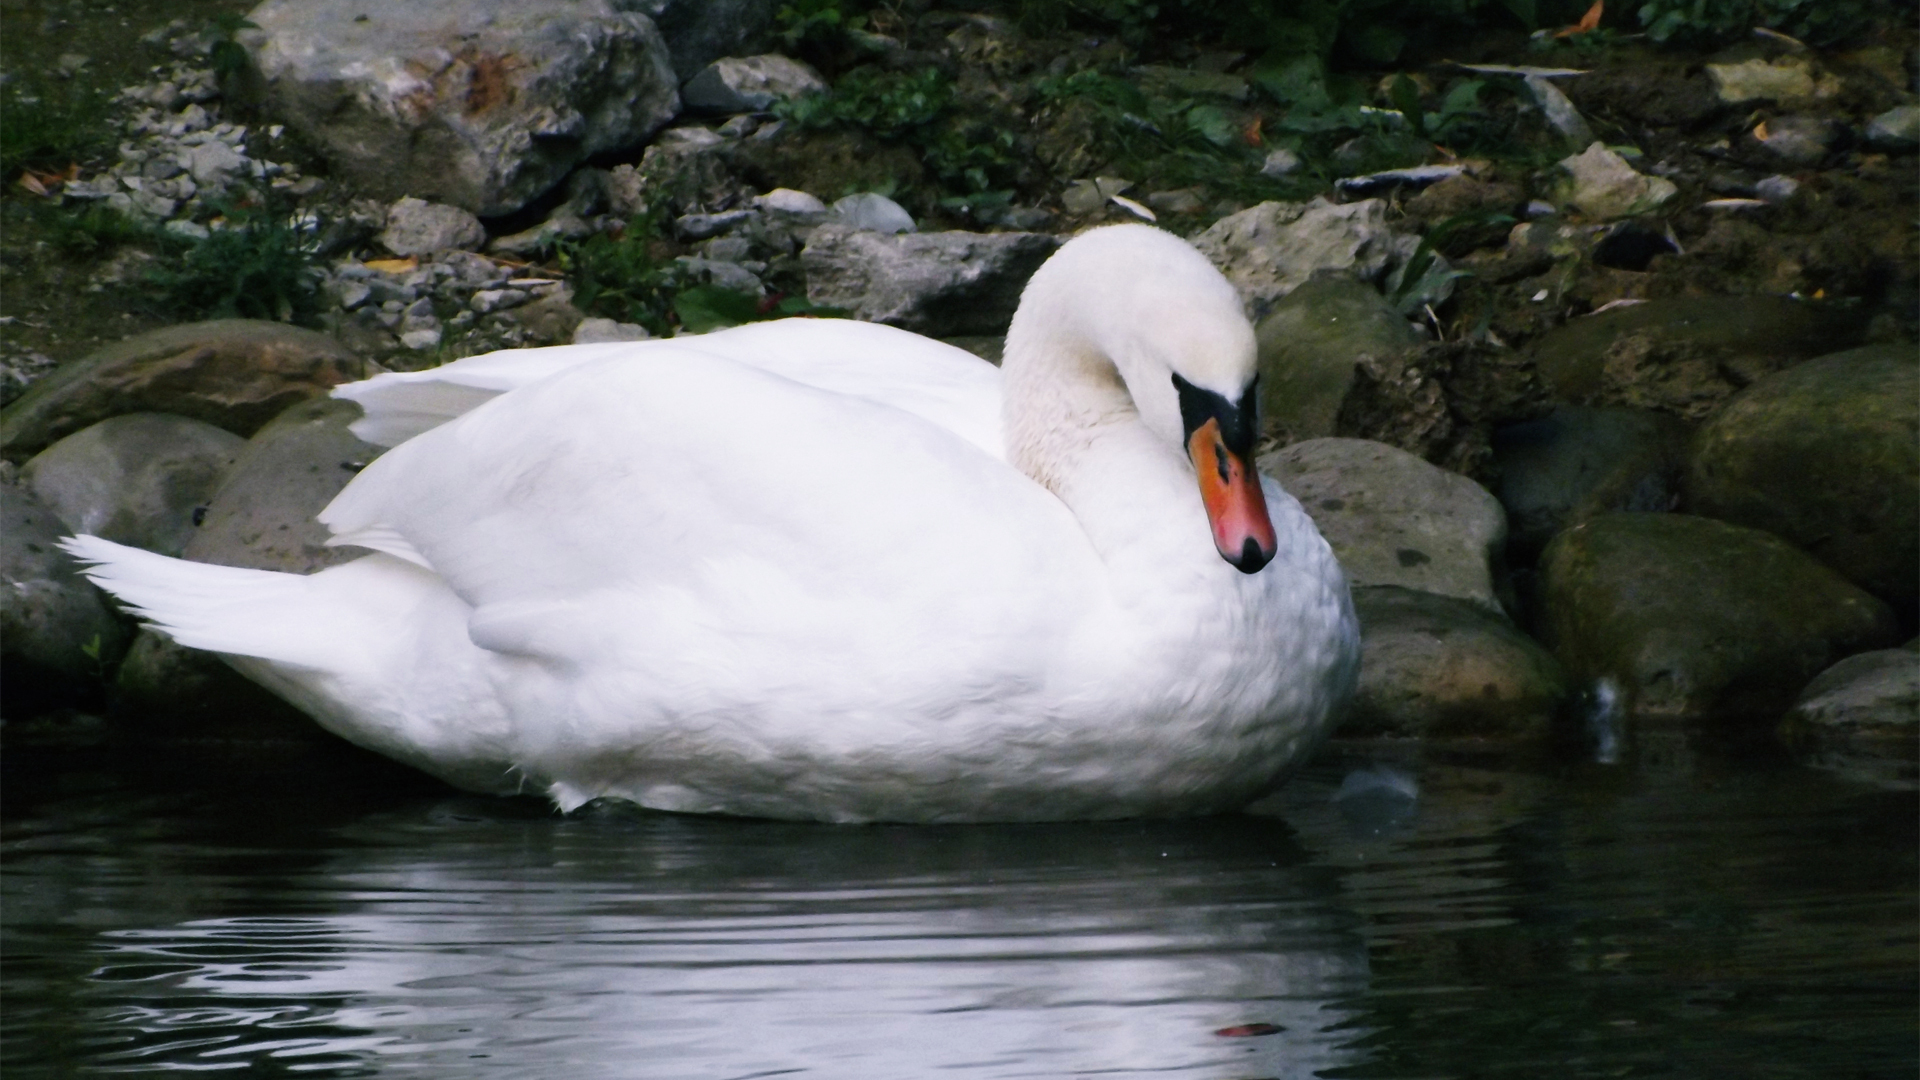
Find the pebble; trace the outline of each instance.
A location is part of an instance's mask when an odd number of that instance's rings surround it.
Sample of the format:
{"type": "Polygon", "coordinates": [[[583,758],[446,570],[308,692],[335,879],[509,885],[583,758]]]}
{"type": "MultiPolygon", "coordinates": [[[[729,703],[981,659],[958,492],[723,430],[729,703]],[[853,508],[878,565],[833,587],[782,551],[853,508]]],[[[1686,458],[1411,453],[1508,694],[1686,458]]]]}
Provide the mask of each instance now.
{"type": "Polygon", "coordinates": [[[1754,192],[1759,198],[1776,205],[1786,202],[1797,192],[1800,186],[1799,181],[1784,175],[1773,175],[1758,181],[1754,186],[1754,192]]]}

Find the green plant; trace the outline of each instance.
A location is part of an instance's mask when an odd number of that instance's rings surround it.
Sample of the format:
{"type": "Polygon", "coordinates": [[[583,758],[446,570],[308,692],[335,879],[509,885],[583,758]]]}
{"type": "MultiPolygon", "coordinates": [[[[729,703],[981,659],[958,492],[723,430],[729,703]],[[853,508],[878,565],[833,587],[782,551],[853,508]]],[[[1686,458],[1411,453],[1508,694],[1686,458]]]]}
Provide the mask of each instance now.
{"type": "Polygon", "coordinates": [[[115,147],[115,135],[110,119],[108,97],[93,80],[20,79],[9,82],[0,93],[0,181],[10,183],[25,170],[60,171],[75,163],[96,162],[115,147]]]}
{"type": "Polygon", "coordinates": [[[148,224],[100,203],[90,202],[78,208],[70,209],[49,204],[39,217],[49,242],[62,253],[80,257],[99,255],[124,245],[155,240],[155,230],[148,224]]]}
{"type": "Polygon", "coordinates": [[[208,61],[217,78],[224,82],[241,74],[247,66],[247,54],[245,49],[235,38],[242,29],[259,29],[258,25],[237,13],[221,13],[212,17],[208,22],[209,34],[213,39],[209,49],[208,61]]]}
{"type": "Polygon", "coordinates": [[[1648,0],[1636,12],[1649,37],[1660,42],[1707,44],[1729,40],[1747,32],[1754,25],[1777,30],[1815,45],[1828,45],[1857,33],[1872,21],[1876,6],[1873,0],[1648,0]]]}
{"type": "Polygon", "coordinates": [[[317,240],[288,208],[259,201],[244,203],[236,201],[225,208],[224,227],[213,228],[205,238],[197,239],[169,233],[156,234],[178,255],[171,264],[149,272],[148,281],[160,303],[173,312],[198,317],[246,317],[312,324],[319,314],[317,240]]]}
{"type": "Polygon", "coordinates": [[[551,255],[573,284],[576,306],[589,314],[642,325],[658,337],[671,333],[670,300],[674,277],[672,265],[655,259],[650,247],[657,233],[657,224],[648,217],[635,217],[620,237],[597,233],[581,241],[561,241],[551,255]]]}
{"type": "Polygon", "coordinates": [[[828,92],[788,100],[775,106],[776,113],[804,128],[850,127],[865,130],[879,139],[911,145],[943,186],[961,192],[980,193],[1010,184],[1015,165],[1016,139],[1006,126],[956,109],[953,82],[936,68],[908,72],[890,71],[868,66],[851,70],[828,92]]]}

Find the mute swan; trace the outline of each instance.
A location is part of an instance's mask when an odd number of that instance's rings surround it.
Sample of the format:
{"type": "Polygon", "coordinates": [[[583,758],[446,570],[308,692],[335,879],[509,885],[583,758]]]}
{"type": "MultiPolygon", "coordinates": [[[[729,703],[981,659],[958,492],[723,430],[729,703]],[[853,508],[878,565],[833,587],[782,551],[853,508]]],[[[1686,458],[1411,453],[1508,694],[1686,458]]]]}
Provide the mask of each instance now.
{"type": "Polygon", "coordinates": [[[385,375],[337,391],[366,409],[362,431],[400,444],[367,467],[320,516],[339,542],[375,553],[308,576],[188,563],[82,536],[66,542],[92,579],[183,645],[211,650],[339,735],[472,790],[543,792],[565,811],[606,795],[664,810],[834,821],[1006,821],[1196,814],[1234,809],[1273,789],[1324,737],[1356,676],[1359,638],[1344,576],[1297,501],[1253,470],[1255,339],[1229,283],[1187,243],[1147,226],[1113,226],[1069,241],[1030,280],[1008,334],[1003,368],[905,331],[836,320],[792,320],[664,341],[497,353],[414,375],[385,375]]]}

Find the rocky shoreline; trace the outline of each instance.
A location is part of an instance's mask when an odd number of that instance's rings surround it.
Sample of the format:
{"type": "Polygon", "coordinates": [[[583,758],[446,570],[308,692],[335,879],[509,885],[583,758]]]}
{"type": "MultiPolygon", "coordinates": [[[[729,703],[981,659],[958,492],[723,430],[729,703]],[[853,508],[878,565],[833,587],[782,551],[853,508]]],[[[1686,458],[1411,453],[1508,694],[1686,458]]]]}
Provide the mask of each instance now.
{"type": "MultiPolygon", "coordinates": [[[[12,730],[68,727],[109,708],[114,730],[181,737],[319,737],[299,716],[212,660],[137,629],[79,577],[51,541],[78,529],[191,559],[304,573],[355,555],[327,547],[313,516],[377,451],[346,432],[355,410],[323,396],[339,382],[502,348],[637,339],[792,313],[851,315],[949,339],[992,360],[1022,283],[1066,234],[1107,221],[1150,219],[1190,237],[1235,283],[1260,326],[1266,438],[1260,460],[1311,512],[1349,569],[1367,652],[1347,736],[1586,742],[1604,758],[1640,725],[1668,719],[1778,732],[1785,745],[1879,783],[1920,783],[1920,352],[1913,343],[1915,107],[1911,44],[1829,53],[1762,40],[1686,66],[1578,71],[1480,61],[1440,68],[1453,83],[1511,81],[1514,122],[1554,155],[1543,169],[1472,157],[1321,178],[1310,146],[1246,146],[1247,182],[1287,196],[1247,201],[1228,183],[1163,186],[1126,179],[1073,112],[1084,98],[1022,98],[1022,84],[1074,75],[1020,28],[984,15],[944,12],[863,45],[886,71],[932,56],[966,93],[1015,102],[1051,175],[968,197],[930,198],[925,184],[884,192],[861,171],[904,149],[865,132],[815,127],[791,103],[822,100],[833,80],[794,58],[764,51],[771,5],[732,33],[582,2],[573,13],[593,34],[487,23],[511,5],[458,0],[448,18],[481,20],[417,61],[341,106],[341,72],[430,31],[335,5],[264,4],[235,38],[249,66],[224,78],[201,62],[218,39],[174,23],[148,36],[177,58],[119,94],[119,148],[98,170],[27,178],[71,212],[98,206],[190,243],[234,227],[235,198],[281,199],[285,222],[311,253],[309,329],[235,318],[160,329],[61,363],[10,338],[0,425],[5,715],[12,730]],[[527,77],[488,36],[589,44],[527,77]],[[435,133],[464,132],[447,158],[428,159],[435,133]],[[643,268],[628,280],[608,277],[613,256],[643,268]],[[1596,136],[1637,130],[1638,147],[1596,136]]],[[[1148,88],[1170,86],[1259,139],[1249,78],[1204,52],[1186,65],[1109,66],[1148,88]]],[[[136,244],[114,256],[95,285],[132,281],[160,257],[136,244]]]]}

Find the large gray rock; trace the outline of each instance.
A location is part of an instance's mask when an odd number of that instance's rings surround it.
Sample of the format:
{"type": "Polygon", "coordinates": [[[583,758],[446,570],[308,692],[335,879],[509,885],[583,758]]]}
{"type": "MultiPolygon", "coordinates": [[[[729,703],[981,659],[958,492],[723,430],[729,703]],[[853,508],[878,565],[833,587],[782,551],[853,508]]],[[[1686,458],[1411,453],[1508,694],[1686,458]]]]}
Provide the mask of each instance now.
{"type": "Polygon", "coordinates": [[[1817,359],[1764,378],[1730,401],[1697,435],[1686,475],[1691,512],[1770,531],[1805,549],[1912,620],[1920,603],[1920,354],[1910,345],[1877,345],[1817,359]]]}
{"type": "Polygon", "coordinates": [[[48,709],[99,697],[102,675],[126,650],[127,630],[107,606],[100,592],[77,573],[77,565],[56,543],[70,530],[25,488],[8,478],[0,479],[0,712],[14,720],[48,709]]]}
{"type": "Polygon", "coordinates": [[[1553,656],[1506,620],[1469,601],[1391,586],[1355,588],[1353,599],[1362,630],[1362,659],[1358,687],[1339,730],[1343,737],[1395,736],[1528,738],[1544,736],[1569,691],[1565,676],[1553,656]]]}
{"type": "Polygon", "coordinates": [[[814,229],[802,254],[812,303],[847,309],[860,319],[903,327],[929,336],[994,334],[1005,332],[1027,280],[1062,241],[1045,234],[946,232],[887,235],[831,223],[814,229]]]}
{"type": "Polygon", "coordinates": [[[1586,405],[1621,405],[1660,410],[1692,421],[1706,418],[1739,390],[1770,373],[1856,343],[1862,331],[1860,321],[1822,305],[1776,296],[1664,298],[1578,318],[1538,338],[1530,348],[1541,375],[1561,402],[1586,405]]]}
{"type": "Polygon", "coordinates": [[[505,0],[440,0],[434,3],[371,4],[355,0],[267,0],[248,16],[258,27],[237,36],[251,58],[250,91],[325,157],[333,170],[376,198],[419,196],[488,216],[514,212],[562,180],[571,169],[593,155],[636,147],[678,111],[677,80],[665,41],[652,20],[628,3],[611,0],[555,0],[534,5],[505,0]]]}
{"type": "Polygon", "coordinates": [[[1602,515],[1559,533],[1540,559],[1543,636],[1571,675],[1582,682],[1611,680],[1627,712],[1658,716],[1743,718],[1772,725],[1813,676],[1843,656],[1893,644],[1897,627],[1889,608],[1806,554],[1770,534],[1691,515],[1622,513],[1602,515]]]}
{"type": "Polygon", "coordinates": [[[65,364],[33,384],[27,393],[0,412],[0,456],[19,463],[65,436],[113,415],[135,412],[167,412],[204,421],[246,437],[293,404],[367,375],[365,363],[332,338],[318,332],[273,322],[235,319],[186,324],[137,335],[65,364]]]}
{"type": "Polygon", "coordinates": [[[1357,358],[1400,353],[1419,345],[1421,338],[1375,288],[1340,272],[1316,275],[1280,299],[1257,327],[1260,382],[1260,409],[1265,432],[1284,444],[1334,435],[1341,407],[1353,383],[1357,358]]]}
{"type": "Polygon", "coordinates": [[[1317,270],[1341,270],[1363,281],[1377,281],[1412,252],[1418,238],[1397,235],[1386,223],[1386,203],[1378,198],[1337,205],[1319,197],[1307,203],[1267,202],[1222,219],[1192,240],[1195,247],[1209,257],[1237,289],[1255,315],[1264,315],[1279,298],[1306,282],[1317,270]]]}
{"type": "Polygon", "coordinates": [[[1325,438],[1294,444],[1260,457],[1258,467],[1274,477],[1299,500],[1334,550],[1354,587],[1392,585],[1470,601],[1492,612],[1505,614],[1494,579],[1506,536],[1505,514],[1497,500],[1473,480],[1438,468],[1405,451],[1370,440],[1325,438]]]}
{"type": "MultiPolygon", "coordinates": [[[[323,397],[294,406],[261,430],[247,445],[210,502],[202,524],[183,554],[192,561],[305,574],[366,555],[364,549],[324,547],[329,534],[314,518],[380,449],[356,439],[346,427],[361,415],[357,405],[323,397]]],[[[270,738],[323,738],[321,731],[296,710],[238,674],[213,655],[183,647],[152,631],[142,631],[121,667],[115,689],[124,705],[177,733],[270,738]]]]}
{"type": "Polygon", "coordinates": [[[1517,563],[1532,561],[1557,531],[1601,513],[1619,511],[1665,512],[1676,508],[1685,467],[1688,426],[1669,415],[1640,409],[1565,406],[1540,419],[1498,428],[1494,435],[1495,493],[1507,511],[1510,529],[1508,551],[1517,563]]]}
{"type": "Polygon", "coordinates": [[[749,57],[724,57],[707,66],[685,84],[681,92],[687,109],[711,113],[732,114],[766,110],[777,101],[827,90],[829,85],[812,67],[776,53],[749,57]]]}
{"type": "Polygon", "coordinates": [[[406,196],[388,207],[385,229],[378,238],[381,245],[396,255],[405,256],[427,255],[450,250],[477,250],[486,240],[485,228],[473,214],[462,208],[406,196]]]}
{"type": "Polygon", "coordinates": [[[179,556],[194,535],[196,510],[207,502],[247,440],[204,422],[167,414],[137,413],[110,418],[66,437],[30,460],[21,471],[21,481],[75,533],[86,533],[170,556],[179,556]]]}

